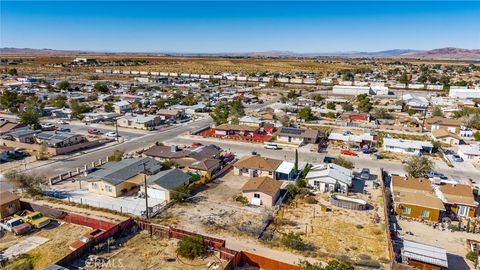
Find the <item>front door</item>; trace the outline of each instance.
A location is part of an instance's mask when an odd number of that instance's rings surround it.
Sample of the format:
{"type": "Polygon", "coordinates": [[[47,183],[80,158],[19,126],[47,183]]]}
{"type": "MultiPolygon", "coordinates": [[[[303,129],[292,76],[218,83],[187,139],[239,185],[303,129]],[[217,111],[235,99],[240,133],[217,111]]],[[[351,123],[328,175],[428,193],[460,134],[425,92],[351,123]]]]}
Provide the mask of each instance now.
{"type": "Polygon", "coordinates": [[[457,215],[463,217],[468,217],[469,209],[469,207],[467,206],[459,205],[457,209],[457,215]]]}

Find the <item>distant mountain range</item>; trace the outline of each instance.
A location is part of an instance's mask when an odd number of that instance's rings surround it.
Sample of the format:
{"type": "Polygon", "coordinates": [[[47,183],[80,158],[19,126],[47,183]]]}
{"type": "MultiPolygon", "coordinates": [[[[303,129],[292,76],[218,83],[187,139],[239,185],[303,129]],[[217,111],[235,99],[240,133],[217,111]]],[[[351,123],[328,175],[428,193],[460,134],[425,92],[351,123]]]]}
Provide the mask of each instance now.
{"type": "Polygon", "coordinates": [[[188,53],[174,52],[170,53],[164,52],[140,52],[136,53],[126,52],[101,52],[77,50],[34,49],[28,48],[0,48],[0,55],[78,55],[87,54],[91,55],[100,54],[106,55],[110,54],[115,55],[121,55],[125,54],[132,55],[161,55],[184,56],[194,56],[237,57],[278,57],[282,58],[297,57],[364,57],[409,58],[432,59],[472,60],[480,60],[480,49],[465,49],[459,48],[448,47],[439,49],[427,50],[397,49],[371,52],[354,51],[340,52],[314,53],[297,53],[289,51],[278,51],[256,52],[237,53],[233,52],[227,53],[188,53]]]}

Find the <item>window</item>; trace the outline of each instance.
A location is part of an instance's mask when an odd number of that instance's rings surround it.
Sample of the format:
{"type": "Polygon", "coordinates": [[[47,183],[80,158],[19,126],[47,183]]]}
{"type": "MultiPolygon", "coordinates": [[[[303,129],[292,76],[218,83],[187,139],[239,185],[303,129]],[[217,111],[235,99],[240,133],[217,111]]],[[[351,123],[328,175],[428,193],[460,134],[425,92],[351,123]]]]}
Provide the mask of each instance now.
{"type": "Polygon", "coordinates": [[[105,186],[107,192],[112,192],[112,187],[108,185],[106,185],[106,188],[105,186]]]}
{"type": "Polygon", "coordinates": [[[467,206],[459,205],[457,209],[457,214],[458,216],[467,217],[469,212],[469,207],[467,206]]]}
{"type": "Polygon", "coordinates": [[[411,214],[411,208],[405,207],[403,207],[402,212],[402,213],[407,215],[410,214],[411,214]]]}
{"type": "Polygon", "coordinates": [[[254,198],[260,198],[260,194],[256,193],[254,193],[254,198]]]}
{"type": "Polygon", "coordinates": [[[273,172],[271,171],[270,170],[268,174],[270,175],[273,175],[273,172]]]}
{"type": "Polygon", "coordinates": [[[430,213],[430,211],[426,210],[422,210],[421,213],[421,217],[424,218],[428,218],[430,213]]]}
{"type": "Polygon", "coordinates": [[[98,184],[96,183],[92,183],[91,187],[92,185],[92,189],[98,189],[98,184]]]}

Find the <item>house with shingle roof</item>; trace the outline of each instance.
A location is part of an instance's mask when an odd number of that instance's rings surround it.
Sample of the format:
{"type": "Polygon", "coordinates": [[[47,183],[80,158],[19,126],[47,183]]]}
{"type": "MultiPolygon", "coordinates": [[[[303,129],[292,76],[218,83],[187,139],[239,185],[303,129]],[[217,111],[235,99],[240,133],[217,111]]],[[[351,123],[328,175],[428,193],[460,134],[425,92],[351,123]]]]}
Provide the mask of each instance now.
{"type": "Polygon", "coordinates": [[[454,133],[452,133],[445,129],[438,129],[431,132],[431,137],[436,141],[451,145],[458,145],[463,141],[460,136],[454,133]]]}
{"type": "Polygon", "coordinates": [[[437,222],[444,214],[446,210],[442,201],[435,193],[431,181],[423,178],[411,178],[399,176],[392,176],[390,185],[393,201],[393,207],[396,213],[400,216],[437,222]]]}
{"type": "MultiPolygon", "coordinates": [[[[148,197],[158,199],[164,200],[168,202],[171,200],[171,193],[176,191],[173,190],[178,187],[188,185],[191,176],[176,168],[172,168],[164,171],[161,171],[153,175],[149,175],[147,178],[147,193],[148,197]]],[[[145,189],[142,187],[142,192],[145,189]]]]}
{"type": "Polygon", "coordinates": [[[242,158],[234,164],[234,174],[240,176],[256,177],[267,176],[275,180],[290,180],[294,179],[295,175],[294,168],[292,163],[281,160],[273,159],[264,157],[257,155],[247,156],[242,158]]]}
{"type": "Polygon", "coordinates": [[[444,203],[447,209],[447,214],[452,214],[458,217],[474,217],[477,215],[477,211],[479,204],[475,199],[473,194],[473,190],[471,186],[463,184],[445,184],[440,186],[437,193],[444,203]]]}
{"type": "Polygon", "coordinates": [[[247,198],[249,203],[255,205],[270,207],[274,206],[280,195],[280,188],[282,184],[280,181],[273,180],[272,178],[266,176],[262,177],[255,177],[248,180],[242,188],[242,195],[247,198]]]}
{"type": "Polygon", "coordinates": [[[343,167],[332,163],[328,164],[315,165],[311,168],[305,177],[306,181],[307,181],[309,186],[311,186],[322,192],[327,192],[331,191],[336,192],[347,192],[352,185],[353,181],[353,175],[352,170],[343,167]]]}

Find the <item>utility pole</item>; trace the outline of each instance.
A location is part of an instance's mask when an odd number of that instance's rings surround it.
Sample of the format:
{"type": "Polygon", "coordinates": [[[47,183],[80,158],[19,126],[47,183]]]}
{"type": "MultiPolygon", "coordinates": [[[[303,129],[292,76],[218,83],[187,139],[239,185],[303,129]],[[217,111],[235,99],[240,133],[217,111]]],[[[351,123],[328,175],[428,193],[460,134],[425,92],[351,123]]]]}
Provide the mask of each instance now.
{"type": "Polygon", "coordinates": [[[144,183],[144,188],[145,194],[144,192],[145,198],[145,216],[147,220],[149,217],[148,201],[147,188],[147,177],[146,173],[147,173],[146,167],[146,163],[141,164],[143,165],[144,183]]]}
{"type": "Polygon", "coordinates": [[[119,141],[118,126],[118,118],[115,118],[115,122],[116,136],[116,140],[118,144],[119,141]]]}

